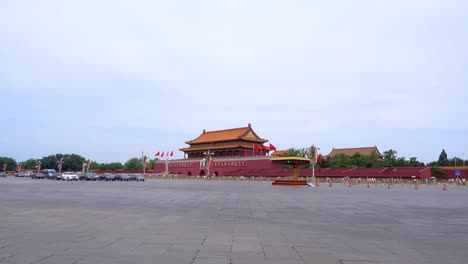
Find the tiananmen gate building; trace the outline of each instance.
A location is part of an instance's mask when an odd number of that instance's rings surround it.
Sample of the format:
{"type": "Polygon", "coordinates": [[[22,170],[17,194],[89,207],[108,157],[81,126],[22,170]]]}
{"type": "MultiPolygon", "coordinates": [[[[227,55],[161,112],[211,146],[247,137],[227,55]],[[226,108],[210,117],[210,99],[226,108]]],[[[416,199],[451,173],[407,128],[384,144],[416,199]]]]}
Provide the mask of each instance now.
{"type": "MultiPolygon", "coordinates": [[[[213,131],[204,131],[197,138],[184,142],[190,146],[180,149],[184,154],[184,159],[160,160],[155,163],[155,174],[178,174],[192,176],[227,176],[284,177],[293,176],[295,170],[290,166],[284,166],[288,159],[284,157],[279,158],[284,151],[277,151],[270,156],[269,146],[265,145],[269,141],[257,135],[250,124],[244,127],[213,131]]],[[[315,168],[315,177],[341,177],[404,178],[431,178],[431,170],[427,167],[414,167],[410,168],[315,168]]],[[[312,177],[312,168],[295,168],[301,177],[312,177]]],[[[366,151],[370,150],[375,151],[380,158],[381,154],[376,147],[366,148],[346,149],[347,153],[366,151]]],[[[297,157],[291,157],[291,161],[297,160],[297,157]]],[[[335,153],[340,151],[335,148],[335,153]]]]}

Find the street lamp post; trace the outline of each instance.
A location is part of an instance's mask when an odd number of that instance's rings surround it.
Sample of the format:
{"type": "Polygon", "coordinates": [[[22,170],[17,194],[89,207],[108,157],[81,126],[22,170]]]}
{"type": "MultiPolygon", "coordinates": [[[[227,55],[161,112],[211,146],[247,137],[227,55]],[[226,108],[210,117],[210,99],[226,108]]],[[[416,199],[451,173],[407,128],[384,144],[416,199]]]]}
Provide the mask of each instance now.
{"type": "Polygon", "coordinates": [[[211,157],[214,153],[209,150],[208,151],[203,153],[205,155],[206,159],[207,163],[208,161],[207,166],[205,163],[205,165],[207,169],[207,176],[210,176],[210,167],[211,157]]]}
{"type": "Polygon", "coordinates": [[[312,180],[316,180],[315,175],[315,164],[317,161],[317,154],[320,149],[320,148],[313,145],[311,147],[311,162],[310,160],[312,167],[312,180]]]}
{"type": "Polygon", "coordinates": [[[36,164],[36,166],[38,170],[39,173],[41,169],[41,165],[42,163],[39,159],[36,164]]]}
{"type": "Polygon", "coordinates": [[[57,165],[59,173],[61,173],[64,160],[64,158],[61,158],[58,162],[57,160],[58,167],[57,165]]]}

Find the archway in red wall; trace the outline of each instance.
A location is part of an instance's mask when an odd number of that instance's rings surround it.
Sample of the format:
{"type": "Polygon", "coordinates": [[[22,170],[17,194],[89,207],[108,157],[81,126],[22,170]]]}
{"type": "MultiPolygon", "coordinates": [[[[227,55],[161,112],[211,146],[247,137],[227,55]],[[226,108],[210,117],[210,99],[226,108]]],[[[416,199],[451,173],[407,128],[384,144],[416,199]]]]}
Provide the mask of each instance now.
{"type": "Polygon", "coordinates": [[[205,171],[203,170],[200,171],[200,176],[205,176],[205,171]]]}

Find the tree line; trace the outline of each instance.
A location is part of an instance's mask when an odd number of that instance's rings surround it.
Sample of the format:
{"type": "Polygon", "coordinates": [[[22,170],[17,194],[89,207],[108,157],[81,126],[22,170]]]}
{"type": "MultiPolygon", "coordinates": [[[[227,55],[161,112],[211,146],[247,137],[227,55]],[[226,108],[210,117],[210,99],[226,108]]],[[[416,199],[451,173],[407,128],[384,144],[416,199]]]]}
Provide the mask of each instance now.
{"type": "MultiPolygon", "coordinates": [[[[449,158],[445,150],[442,150],[437,161],[426,163],[420,161],[415,157],[411,157],[407,159],[404,157],[399,157],[396,150],[391,149],[383,152],[383,158],[379,157],[375,152],[370,155],[365,155],[358,153],[356,153],[351,156],[343,154],[338,154],[331,157],[323,157],[321,164],[317,164],[318,167],[323,168],[347,168],[351,167],[360,168],[396,167],[423,167],[427,166],[432,168],[432,175],[438,177],[442,176],[446,173],[439,167],[446,166],[461,166],[468,163],[468,160],[464,160],[458,157],[449,158]]],[[[310,158],[310,148],[298,148],[300,149],[291,148],[285,152],[284,156],[293,156],[310,158]]]]}
{"type": "MultiPolygon", "coordinates": [[[[57,169],[59,162],[63,159],[62,167],[62,171],[81,171],[84,164],[88,162],[88,159],[77,154],[54,154],[52,155],[46,156],[39,159],[32,159],[32,158],[22,162],[18,162],[10,157],[0,157],[0,166],[6,165],[5,171],[15,171],[20,164],[22,170],[36,170],[39,164],[42,169],[57,169]]],[[[103,171],[110,170],[143,170],[143,162],[141,158],[134,157],[123,163],[119,162],[103,163],[99,163],[95,161],[90,161],[89,170],[99,170],[103,171]]],[[[153,170],[157,158],[148,160],[148,170],[153,170]]],[[[1,168],[3,172],[3,167],[1,167],[1,168]]]]}
{"type": "MultiPolygon", "coordinates": [[[[379,157],[375,152],[370,155],[364,155],[359,153],[349,156],[342,154],[338,154],[331,157],[323,157],[321,163],[317,167],[328,168],[343,168],[352,167],[365,168],[388,167],[423,167],[425,166],[432,167],[433,174],[445,174],[440,168],[442,166],[461,166],[468,163],[468,160],[464,160],[458,157],[449,158],[445,150],[442,150],[437,161],[430,162],[426,164],[420,161],[415,157],[411,157],[407,159],[404,157],[399,157],[396,150],[391,149],[383,152],[383,158],[379,157]]],[[[82,170],[83,166],[88,160],[77,154],[55,154],[37,159],[31,159],[21,162],[16,162],[13,158],[7,157],[0,157],[0,166],[6,165],[6,171],[14,171],[19,164],[23,170],[33,170],[37,168],[38,164],[41,164],[41,168],[48,169],[56,169],[59,161],[63,159],[62,171],[77,171],[82,170]]],[[[95,161],[90,162],[89,170],[99,170],[103,171],[110,170],[143,170],[143,162],[141,158],[134,157],[123,163],[119,162],[103,163],[99,163],[95,161]]],[[[284,156],[290,156],[311,158],[310,148],[291,148],[285,152],[284,156]]],[[[155,162],[160,159],[156,158],[148,160],[148,170],[153,170],[155,162]]]]}

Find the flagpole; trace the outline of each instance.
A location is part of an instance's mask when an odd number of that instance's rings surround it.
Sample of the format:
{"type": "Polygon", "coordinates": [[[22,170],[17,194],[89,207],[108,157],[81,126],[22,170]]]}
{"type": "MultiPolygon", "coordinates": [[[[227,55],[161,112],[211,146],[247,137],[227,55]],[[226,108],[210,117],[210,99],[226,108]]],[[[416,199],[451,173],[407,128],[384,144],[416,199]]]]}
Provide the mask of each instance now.
{"type": "Polygon", "coordinates": [[[143,175],[145,175],[145,164],[146,166],[145,162],[146,163],[144,158],[144,154],[142,150],[142,159],[143,171],[143,175]]]}

